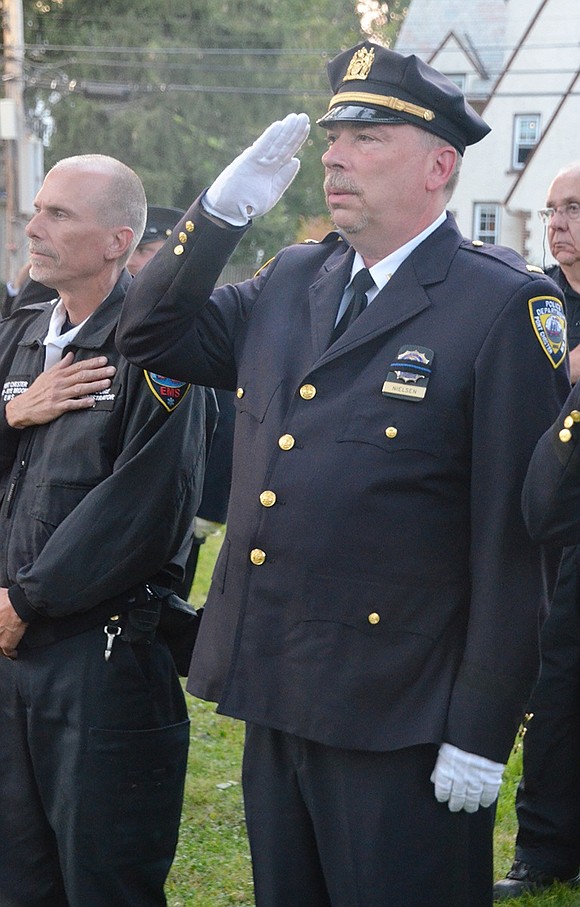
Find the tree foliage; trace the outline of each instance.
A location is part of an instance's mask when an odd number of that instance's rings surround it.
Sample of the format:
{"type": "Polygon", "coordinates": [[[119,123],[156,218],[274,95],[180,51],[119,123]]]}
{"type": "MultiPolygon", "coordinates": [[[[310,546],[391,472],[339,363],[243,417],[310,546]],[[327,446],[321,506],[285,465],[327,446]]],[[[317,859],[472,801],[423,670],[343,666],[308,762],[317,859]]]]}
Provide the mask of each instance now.
{"type": "MultiPolygon", "coordinates": [[[[46,139],[45,165],[72,154],[95,152],[117,156],[135,169],[142,178],[151,203],[185,207],[267,125],[292,110],[308,112],[313,123],[324,111],[330,93],[324,66],[334,54],[367,36],[392,46],[408,4],[400,0],[276,0],[111,0],[98,4],[91,0],[23,0],[26,53],[26,101],[30,125],[46,139]],[[365,10],[370,24],[363,33],[359,19],[365,10]]],[[[255,224],[238,251],[238,259],[246,262],[249,270],[313,225],[317,235],[323,232],[326,212],[322,190],[320,156],[324,148],[324,133],[313,125],[309,141],[301,152],[302,168],[299,177],[274,210],[255,224]]]]}
{"type": "Polygon", "coordinates": [[[371,39],[378,41],[387,47],[393,47],[404,18],[409,6],[409,0],[389,0],[389,2],[381,2],[381,0],[360,0],[357,6],[363,27],[371,39]]]}
{"type": "MultiPolygon", "coordinates": [[[[219,0],[111,0],[97,5],[93,0],[24,0],[26,57],[26,100],[31,122],[50,133],[45,157],[47,166],[70,154],[94,152],[117,156],[139,172],[151,203],[185,207],[218,173],[272,121],[292,110],[305,110],[313,121],[324,112],[329,95],[324,63],[340,50],[363,38],[353,0],[219,0]]],[[[296,237],[299,218],[317,218],[325,213],[319,157],[324,147],[322,131],[313,125],[310,139],[302,152],[302,172],[278,206],[249,232],[241,253],[250,268],[296,237]]]]}

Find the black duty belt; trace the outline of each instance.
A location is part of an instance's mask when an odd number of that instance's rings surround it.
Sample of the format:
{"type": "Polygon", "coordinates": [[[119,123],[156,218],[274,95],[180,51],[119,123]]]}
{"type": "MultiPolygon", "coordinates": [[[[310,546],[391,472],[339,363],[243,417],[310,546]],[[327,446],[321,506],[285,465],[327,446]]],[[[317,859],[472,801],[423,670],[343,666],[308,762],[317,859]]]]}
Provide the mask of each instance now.
{"type": "Polygon", "coordinates": [[[134,609],[145,606],[150,598],[147,585],[143,583],[128,590],[124,593],[112,598],[108,599],[86,611],[58,618],[47,618],[41,617],[30,623],[18,647],[19,650],[33,648],[54,643],[66,638],[77,635],[95,627],[106,621],[115,615],[121,616],[134,609]]]}

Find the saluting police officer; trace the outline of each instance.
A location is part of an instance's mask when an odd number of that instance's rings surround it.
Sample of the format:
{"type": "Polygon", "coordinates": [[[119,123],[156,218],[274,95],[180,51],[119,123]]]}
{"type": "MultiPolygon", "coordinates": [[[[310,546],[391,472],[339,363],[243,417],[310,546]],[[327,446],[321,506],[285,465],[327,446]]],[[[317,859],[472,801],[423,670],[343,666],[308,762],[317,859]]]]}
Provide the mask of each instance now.
{"type": "Polygon", "coordinates": [[[187,686],[191,694],[219,702],[218,711],[247,721],[243,782],[258,907],[460,907],[491,904],[491,807],[538,667],[538,626],[556,570],[557,556],[529,542],[520,510],[521,487],[531,450],[568,393],[564,308],[558,287],[511,251],[464,240],[446,209],[466,146],[482,140],[490,130],[447,77],[420,61],[366,41],[338,55],[328,66],[333,98],[319,123],[326,131],[325,192],[336,230],[322,241],[285,248],[253,281],[211,290],[226,260],[254,218],[273,207],[298,170],[296,154],[308,132],[307,116],[292,114],[272,126],[225,170],[187,213],[162,251],[132,283],[119,324],[118,343],[130,360],[192,381],[237,390],[234,466],[227,534],[218,559],[187,686]],[[480,806],[486,864],[482,887],[471,895],[466,863],[473,815],[480,806]]]}

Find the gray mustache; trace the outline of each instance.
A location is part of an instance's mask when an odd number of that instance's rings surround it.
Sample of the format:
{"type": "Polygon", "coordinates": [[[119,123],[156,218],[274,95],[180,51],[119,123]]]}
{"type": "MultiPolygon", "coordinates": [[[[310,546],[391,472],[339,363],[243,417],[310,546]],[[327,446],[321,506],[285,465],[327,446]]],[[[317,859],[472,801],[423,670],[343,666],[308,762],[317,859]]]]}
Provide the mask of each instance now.
{"type": "Polygon", "coordinates": [[[356,195],[360,194],[358,187],[352,183],[346,178],[334,175],[327,178],[324,183],[324,187],[325,191],[329,191],[336,190],[349,192],[356,195]]]}

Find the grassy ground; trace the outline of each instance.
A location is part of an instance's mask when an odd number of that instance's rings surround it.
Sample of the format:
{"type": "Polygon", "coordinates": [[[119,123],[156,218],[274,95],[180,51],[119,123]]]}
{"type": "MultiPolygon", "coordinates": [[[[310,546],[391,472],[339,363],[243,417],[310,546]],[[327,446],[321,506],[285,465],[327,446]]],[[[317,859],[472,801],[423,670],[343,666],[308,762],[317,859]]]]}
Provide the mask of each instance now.
{"type": "MultiPolygon", "coordinates": [[[[241,786],[241,760],[244,729],[242,723],[215,714],[215,704],[203,702],[186,695],[191,719],[191,737],[188,774],[178,850],[167,885],[168,907],[221,907],[227,905],[250,907],[254,904],[252,890],[251,867],[244,822],[241,786]]],[[[190,600],[198,607],[203,604],[222,537],[209,537],[202,547],[190,600]]]]}
{"type": "MultiPolygon", "coordinates": [[[[215,714],[215,706],[187,696],[192,725],[188,776],[178,852],[167,885],[168,907],[224,907],[230,905],[253,907],[250,859],[245,832],[240,778],[243,727],[241,723],[215,714]]],[[[506,772],[498,806],[495,838],[496,878],[503,877],[511,865],[516,827],[514,811],[514,798],[521,771],[521,752],[512,756],[506,772]]],[[[580,889],[574,892],[562,886],[555,886],[546,893],[502,902],[505,907],[580,907],[580,889]]],[[[210,538],[202,548],[191,599],[197,607],[204,602],[213,564],[222,540],[219,536],[210,538]]]]}

